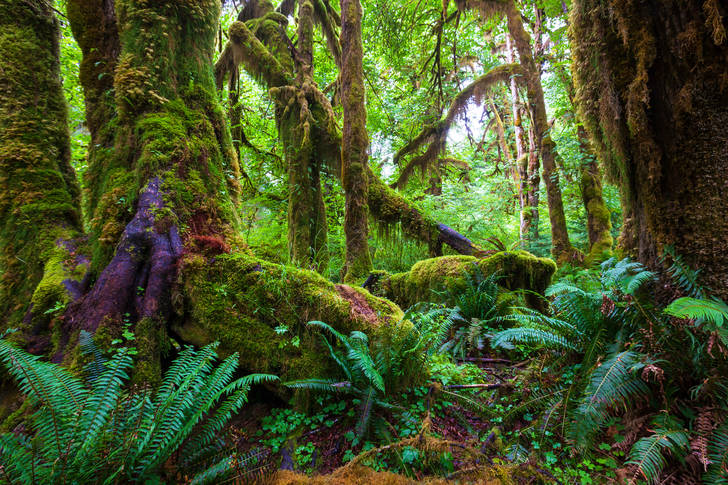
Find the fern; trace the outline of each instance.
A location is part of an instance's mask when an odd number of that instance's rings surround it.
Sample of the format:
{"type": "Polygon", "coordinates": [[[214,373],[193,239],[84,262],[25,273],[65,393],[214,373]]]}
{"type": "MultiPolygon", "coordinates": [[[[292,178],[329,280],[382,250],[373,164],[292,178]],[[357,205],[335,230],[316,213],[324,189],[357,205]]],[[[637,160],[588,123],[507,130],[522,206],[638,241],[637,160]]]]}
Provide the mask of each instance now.
{"type": "Polygon", "coordinates": [[[323,339],[333,361],[338,365],[346,380],[324,377],[315,377],[291,381],[284,383],[288,388],[332,394],[348,394],[360,400],[355,430],[359,438],[367,435],[374,429],[384,430],[387,426],[373,426],[377,420],[383,419],[382,412],[387,411],[399,413],[404,409],[391,401],[406,383],[416,382],[419,376],[423,376],[427,365],[427,360],[433,349],[440,345],[453,319],[441,308],[435,308],[421,313],[411,310],[404,317],[412,320],[413,325],[403,324],[401,332],[393,333],[387,341],[380,342],[375,352],[370,349],[367,335],[355,330],[348,336],[343,335],[324,322],[312,321],[308,325],[319,328],[335,337],[341,350],[333,345],[322,335],[323,339]]]}
{"type": "Polygon", "coordinates": [[[706,322],[718,327],[722,327],[728,320],[728,305],[718,298],[708,299],[698,299],[690,297],[683,297],[674,301],[667,307],[663,310],[666,314],[680,318],[696,320],[701,323],[706,322]]]}
{"type": "Polygon", "coordinates": [[[634,465],[636,469],[635,476],[641,475],[648,483],[654,483],[658,481],[660,473],[668,463],[664,453],[669,452],[678,457],[684,456],[688,449],[689,444],[687,432],[681,431],[661,429],[656,429],[653,435],[640,439],[635,443],[630,452],[627,464],[634,465]]]}
{"type": "Polygon", "coordinates": [[[707,294],[706,289],[699,283],[700,274],[700,270],[694,270],[686,264],[680,255],[678,255],[672,246],[665,246],[664,254],[660,262],[665,263],[668,255],[672,259],[672,263],[666,272],[676,284],[691,297],[698,299],[703,299],[707,298],[707,294]]]}
{"type": "Polygon", "coordinates": [[[708,451],[710,463],[703,479],[705,483],[713,485],[723,485],[728,484],[728,424],[725,423],[713,432],[708,444],[708,451]]]}
{"type": "Polygon", "coordinates": [[[216,434],[245,402],[251,385],[277,379],[273,376],[253,375],[232,381],[237,365],[237,355],[231,356],[218,366],[214,365],[214,344],[199,350],[185,348],[166,374],[156,394],[145,390],[130,394],[124,387],[132,362],[131,351],[122,347],[107,361],[86,337],[81,338],[82,351],[89,352],[94,361],[88,366],[89,382],[83,382],[58,365],[44,362],[0,338],[0,359],[23,393],[39,405],[32,419],[32,432],[30,436],[0,435],[0,462],[13,464],[3,468],[4,478],[13,483],[52,483],[131,482],[159,481],[163,463],[179,450],[184,450],[183,457],[199,456],[220,451],[219,443],[213,443],[216,434]]]}
{"type": "Polygon", "coordinates": [[[592,372],[590,381],[585,390],[581,401],[571,418],[572,422],[571,433],[578,447],[584,449],[591,444],[592,438],[608,419],[610,410],[618,406],[627,406],[635,400],[648,395],[647,385],[634,374],[642,368],[641,355],[632,351],[622,351],[613,356],[592,372]]]}

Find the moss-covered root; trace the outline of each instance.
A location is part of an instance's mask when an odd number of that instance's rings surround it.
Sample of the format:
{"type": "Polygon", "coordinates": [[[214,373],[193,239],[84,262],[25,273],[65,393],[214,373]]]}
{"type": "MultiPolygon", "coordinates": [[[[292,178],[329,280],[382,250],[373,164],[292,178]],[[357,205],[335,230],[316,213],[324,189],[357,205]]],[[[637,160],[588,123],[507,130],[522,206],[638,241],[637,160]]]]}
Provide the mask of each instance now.
{"type": "MultiPolygon", "coordinates": [[[[380,283],[379,287],[382,295],[405,308],[422,301],[442,301],[440,293],[446,290],[453,292],[463,288],[466,283],[464,277],[465,272],[473,272],[476,264],[485,275],[496,273],[502,275],[501,284],[509,289],[526,289],[542,295],[552,278],[557,266],[552,259],[539,258],[525,251],[509,251],[497,253],[481,260],[471,256],[447,256],[420,261],[414,265],[410,271],[392,275],[380,283]]],[[[533,306],[539,308],[541,304],[538,297],[534,295],[527,295],[528,302],[533,306]]]]}
{"type": "Polygon", "coordinates": [[[318,333],[306,327],[307,321],[316,320],[326,322],[346,335],[353,330],[365,331],[374,343],[401,327],[402,311],[390,301],[374,297],[365,290],[344,285],[334,285],[315,272],[265,262],[248,255],[239,253],[219,256],[211,259],[198,255],[186,255],[180,262],[177,289],[173,298],[179,318],[172,325],[172,332],[182,341],[199,346],[219,339],[221,354],[239,351],[242,368],[248,372],[264,372],[278,375],[284,380],[322,375],[330,363],[328,352],[323,346],[318,333]]]}
{"type": "Polygon", "coordinates": [[[66,241],[77,235],[79,227],[79,191],[70,162],[70,151],[66,107],[60,78],[59,57],[59,27],[50,7],[46,2],[36,1],[0,0],[0,136],[0,328],[5,324],[15,326],[21,324],[33,333],[41,332],[50,318],[47,309],[67,303],[76,286],[71,282],[75,259],[66,241]]]}

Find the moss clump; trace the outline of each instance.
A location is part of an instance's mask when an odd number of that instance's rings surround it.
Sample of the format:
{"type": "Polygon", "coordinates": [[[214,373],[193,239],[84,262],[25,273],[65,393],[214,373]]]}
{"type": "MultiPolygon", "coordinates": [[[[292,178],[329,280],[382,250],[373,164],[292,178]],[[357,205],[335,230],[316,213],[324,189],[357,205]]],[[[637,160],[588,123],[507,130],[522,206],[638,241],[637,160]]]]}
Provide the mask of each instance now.
{"type": "Polygon", "coordinates": [[[403,313],[393,302],[372,296],[366,290],[333,284],[315,272],[265,262],[247,254],[219,255],[210,259],[197,255],[188,255],[181,261],[177,288],[173,297],[180,320],[172,325],[172,332],[186,342],[200,346],[219,339],[221,355],[239,352],[242,367],[245,371],[277,374],[284,380],[321,375],[330,364],[327,350],[323,347],[318,332],[305,327],[307,322],[313,320],[324,321],[346,334],[353,330],[361,330],[370,335],[373,343],[399,328],[403,313]]]}
{"type": "Polygon", "coordinates": [[[464,288],[466,284],[464,277],[465,272],[473,272],[476,266],[486,275],[497,273],[503,276],[501,284],[510,290],[525,289],[542,294],[550,283],[552,276],[556,270],[556,264],[550,259],[537,257],[527,252],[519,251],[500,252],[482,260],[472,256],[446,256],[424,260],[417,263],[407,272],[394,274],[380,282],[381,294],[405,308],[422,301],[442,301],[442,292],[456,292],[464,288]]]}

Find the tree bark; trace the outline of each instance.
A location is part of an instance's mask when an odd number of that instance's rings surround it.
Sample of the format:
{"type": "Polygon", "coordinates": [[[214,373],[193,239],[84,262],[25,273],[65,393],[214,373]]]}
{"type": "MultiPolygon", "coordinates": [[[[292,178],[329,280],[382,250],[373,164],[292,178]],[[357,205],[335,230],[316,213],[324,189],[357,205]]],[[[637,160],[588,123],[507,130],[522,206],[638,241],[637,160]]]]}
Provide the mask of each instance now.
{"type": "Polygon", "coordinates": [[[368,138],[366,126],[366,112],[363,67],[363,54],[361,24],[362,8],[359,0],[341,0],[341,36],[342,56],[341,79],[341,95],[343,110],[342,157],[342,183],[345,191],[346,203],[344,229],[346,240],[345,273],[344,281],[356,281],[368,275],[373,268],[368,243],[368,181],[367,177],[368,157],[368,138]]]}
{"type": "Polygon", "coordinates": [[[0,0],[0,150],[0,314],[7,325],[21,328],[31,351],[42,351],[50,341],[48,327],[50,316],[46,310],[67,304],[80,290],[80,283],[87,262],[76,256],[76,246],[72,240],[80,231],[79,189],[70,162],[70,146],[67,123],[67,108],[60,77],[59,52],[59,26],[49,5],[42,1],[18,2],[14,0],[0,0]]]}
{"type": "Polygon", "coordinates": [[[619,244],[624,251],[655,267],[666,245],[670,245],[694,267],[701,269],[704,282],[723,298],[728,298],[728,253],[725,242],[728,238],[728,197],[728,134],[725,129],[728,119],[728,50],[726,43],[726,6],[714,0],[673,2],[578,0],[573,6],[571,28],[578,107],[599,156],[607,168],[607,176],[621,187],[625,221],[619,244]]]}

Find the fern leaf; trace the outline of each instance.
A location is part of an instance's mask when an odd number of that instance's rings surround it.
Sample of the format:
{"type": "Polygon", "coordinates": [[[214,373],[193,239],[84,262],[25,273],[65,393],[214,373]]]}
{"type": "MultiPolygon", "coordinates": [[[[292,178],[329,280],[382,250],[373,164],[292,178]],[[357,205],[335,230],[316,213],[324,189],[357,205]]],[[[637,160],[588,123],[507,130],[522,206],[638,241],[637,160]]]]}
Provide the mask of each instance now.
{"type": "Polygon", "coordinates": [[[648,437],[642,438],[634,444],[630,452],[627,463],[636,467],[635,477],[640,474],[648,483],[655,483],[659,478],[660,473],[667,463],[664,453],[669,452],[678,457],[682,457],[687,451],[689,446],[687,432],[659,429],[654,434],[648,437]]]}
{"type": "Polygon", "coordinates": [[[593,436],[601,427],[608,418],[610,409],[618,405],[627,405],[635,399],[647,395],[648,389],[645,383],[634,375],[634,371],[640,364],[641,355],[631,351],[624,351],[615,355],[593,371],[590,381],[586,388],[581,402],[574,414],[571,433],[578,447],[584,449],[589,445],[593,436]]]}
{"type": "Polygon", "coordinates": [[[690,319],[694,319],[700,322],[708,322],[719,327],[723,326],[728,320],[728,306],[722,301],[718,299],[698,299],[690,297],[683,297],[674,301],[663,310],[666,314],[680,318],[690,319]]]}

